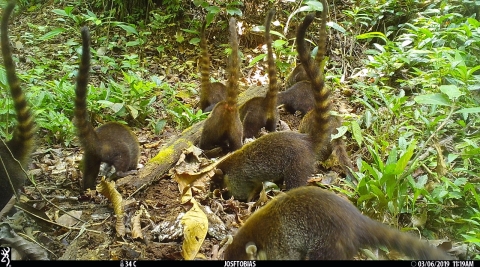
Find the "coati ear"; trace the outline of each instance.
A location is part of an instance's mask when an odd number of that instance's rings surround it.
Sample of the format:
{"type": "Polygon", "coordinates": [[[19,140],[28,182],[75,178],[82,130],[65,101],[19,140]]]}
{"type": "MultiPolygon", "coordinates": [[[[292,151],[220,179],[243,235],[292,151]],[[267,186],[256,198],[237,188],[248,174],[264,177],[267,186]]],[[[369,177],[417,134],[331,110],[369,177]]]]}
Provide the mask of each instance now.
{"type": "Polygon", "coordinates": [[[247,257],[251,260],[256,260],[257,258],[257,248],[254,242],[248,242],[245,247],[245,251],[247,255],[247,257]]]}

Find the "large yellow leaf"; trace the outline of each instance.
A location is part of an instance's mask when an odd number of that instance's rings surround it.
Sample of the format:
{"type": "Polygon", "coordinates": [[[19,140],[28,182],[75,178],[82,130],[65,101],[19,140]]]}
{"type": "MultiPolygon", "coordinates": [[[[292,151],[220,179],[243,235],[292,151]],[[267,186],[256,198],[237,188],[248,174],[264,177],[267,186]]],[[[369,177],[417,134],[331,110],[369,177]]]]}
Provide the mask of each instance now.
{"type": "Polygon", "coordinates": [[[204,212],[200,209],[199,205],[194,198],[191,198],[192,207],[183,217],[181,222],[184,226],[184,239],[182,247],[182,255],[184,259],[189,260],[193,260],[196,256],[200,248],[203,243],[207,233],[208,229],[208,221],[207,217],[204,212]]]}

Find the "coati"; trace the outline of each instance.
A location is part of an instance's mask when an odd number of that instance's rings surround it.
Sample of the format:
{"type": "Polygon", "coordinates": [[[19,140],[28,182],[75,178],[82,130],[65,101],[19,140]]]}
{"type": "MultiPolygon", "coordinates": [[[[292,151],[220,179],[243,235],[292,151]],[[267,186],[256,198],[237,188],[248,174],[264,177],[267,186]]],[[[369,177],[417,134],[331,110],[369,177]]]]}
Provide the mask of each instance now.
{"type": "Polygon", "coordinates": [[[200,107],[203,112],[211,111],[216,104],[221,101],[226,99],[227,95],[227,90],[225,85],[219,82],[211,83],[210,80],[210,63],[208,51],[208,48],[205,31],[207,22],[205,21],[202,26],[201,31],[201,38],[200,42],[201,54],[200,63],[201,77],[201,81],[200,104],[199,102],[200,107]]]}
{"type": "Polygon", "coordinates": [[[243,124],[243,130],[244,138],[251,138],[257,135],[263,126],[267,131],[271,132],[275,131],[278,119],[277,102],[277,98],[278,86],[275,63],[273,55],[272,42],[270,34],[270,25],[275,12],[274,8],[268,12],[265,22],[265,41],[267,45],[267,55],[269,84],[269,89],[264,97],[254,97],[239,107],[240,113],[240,118],[243,124]]]}
{"type": "Polygon", "coordinates": [[[24,170],[26,170],[34,144],[35,126],[31,112],[21,88],[19,80],[17,76],[10,46],[8,32],[8,22],[15,6],[15,2],[9,2],[4,10],[1,25],[1,46],[4,64],[11,93],[17,118],[17,125],[13,133],[12,139],[7,142],[0,141],[0,209],[2,209],[12,196],[23,184],[27,178],[24,170]]]}
{"type": "MultiPolygon", "coordinates": [[[[222,188],[228,188],[227,197],[231,196],[240,201],[250,201],[261,190],[263,181],[272,181],[278,183],[284,181],[287,189],[290,189],[304,185],[309,177],[313,173],[317,154],[316,147],[323,147],[315,142],[329,142],[330,134],[328,122],[329,110],[328,90],[324,88],[323,76],[320,72],[318,67],[308,58],[302,57],[302,63],[310,69],[312,87],[316,89],[318,97],[317,102],[322,108],[317,111],[324,110],[328,116],[315,116],[320,120],[313,125],[318,129],[307,134],[287,131],[269,133],[243,146],[216,166],[222,171],[213,177],[213,188],[219,183],[222,188]]],[[[297,43],[304,42],[305,33],[307,28],[314,19],[314,15],[309,15],[300,26],[297,35],[297,43]]],[[[302,46],[297,46],[299,54],[305,53],[302,46]]]]}
{"type": "Polygon", "coordinates": [[[238,40],[236,28],[236,20],[232,17],[229,22],[230,40],[232,51],[230,57],[228,69],[229,77],[227,83],[227,98],[224,100],[217,103],[204,123],[199,143],[199,147],[204,150],[212,149],[221,145],[223,152],[234,151],[242,147],[243,130],[239,115],[237,104],[237,97],[239,89],[239,85],[240,67],[238,51],[238,40]]]}
{"type": "Polygon", "coordinates": [[[90,35],[87,27],[81,28],[82,40],[82,53],[75,92],[76,92],[75,105],[75,124],[77,128],[77,132],[84,151],[82,162],[83,166],[83,190],[95,188],[95,183],[102,162],[114,167],[117,177],[123,177],[133,172],[129,172],[136,169],[140,153],[139,143],[135,135],[128,127],[116,122],[110,122],[94,129],[88,118],[87,109],[87,86],[89,78],[90,58],[90,35]]]}
{"type": "MultiPolygon", "coordinates": [[[[327,159],[331,154],[333,149],[337,158],[347,174],[347,179],[351,180],[354,178],[351,172],[353,166],[345,149],[345,145],[341,139],[335,139],[331,141],[331,136],[341,124],[341,120],[337,117],[330,115],[331,104],[329,98],[330,90],[324,86],[324,76],[323,71],[325,62],[326,40],[326,19],[327,9],[326,0],[321,0],[324,9],[322,15],[322,20],[320,28],[320,36],[317,54],[314,63],[307,50],[306,43],[303,38],[297,41],[297,47],[300,60],[305,71],[311,82],[311,87],[315,102],[314,108],[304,116],[299,127],[299,132],[308,134],[313,137],[318,160],[323,161],[327,159]],[[315,134],[322,131],[322,135],[315,134]]],[[[313,15],[308,15],[304,21],[305,27],[300,27],[296,35],[304,35],[308,26],[314,19],[313,15]]]]}
{"type": "MultiPolygon", "coordinates": [[[[314,94],[311,88],[311,85],[309,77],[306,72],[304,67],[301,63],[296,66],[287,79],[285,87],[288,89],[283,91],[278,94],[278,100],[277,105],[282,105],[287,112],[291,113],[295,113],[296,111],[300,111],[303,117],[305,115],[315,107],[315,101],[314,94]]],[[[317,53],[315,59],[315,64],[320,64],[323,59],[325,53],[317,53]]],[[[321,14],[326,14],[326,10],[327,6],[323,6],[325,11],[321,14]]],[[[321,45],[321,39],[320,42],[321,45]]]]}
{"type": "Polygon", "coordinates": [[[236,199],[242,201],[250,201],[260,192],[265,181],[271,181],[277,183],[285,182],[286,188],[290,189],[305,185],[310,175],[314,172],[315,160],[315,154],[311,137],[308,135],[290,131],[283,131],[279,132],[273,132],[260,137],[254,141],[246,144],[241,148],[229,156],[216,167],[222,172],[212,178],[214,188],[218,182],[221,188],[229,188],[226,197],[232,196],[236,199]]]}
{"type": "Polygon", "coordinates": [[[275,198],[254,213],[240,228],[233,239],[232,243],[225,249],[224,260],[253,260],[257,259],[280,260],[343,260],[352,259],[358,252],[360,248],[384,246],[397,250],[415,259],[444,260],[451,259],[448,255],[439,249],[430,246],[427,242],[421,241],[411,235],[404,233],[373,220],[361,213],[356,207],[346,200],[329,191],[314,186],[304,186],[290,191],[275,198]]]}
{"type": "Polygon", "coordinates": [[[284,109],[288,112],[293,114],[297,111],[301,112],[302,116],[303,116],[313,109],[315,106],[315,101],[310,81],[301,81],[296,83],[285,91],[279,92],[278,95],[277,104],[278,106],[283,105],[284,109]]]}

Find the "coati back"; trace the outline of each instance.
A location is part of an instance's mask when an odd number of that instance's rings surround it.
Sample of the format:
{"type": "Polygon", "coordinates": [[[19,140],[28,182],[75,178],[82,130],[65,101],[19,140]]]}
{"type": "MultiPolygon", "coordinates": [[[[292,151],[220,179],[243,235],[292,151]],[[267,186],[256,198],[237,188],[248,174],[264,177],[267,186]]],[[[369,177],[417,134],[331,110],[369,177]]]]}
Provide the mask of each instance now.
{"type": "Polygon", "coordinates": [[[232,51],[230,57],[228,69],[229,77],[227,83],[227,98],[224,100],[216,104],[209,116],[204,123],[199,143],[199,148],[206,150],[212,149],[218,146],[221,146],[224,152],[233,151],[238,149],[242,146],[243,130],[239,115],[237,104],[237,97],[239,89],[239,84],[240,68],[238,51],[238,40],[236,28],[236,20],[232,17],[229,22],[230,40],[232,51]]]}
{"type": "Polygon", "coordinates": [[[114,122],[110,122],[94,129],[88,118],[87,109],[87,87],[89,78],[90,60],[90,35],[87,27],[83,27],[81,31],[82,37],[82,55],[77,80],[75,106],[75,123],[78,135],[84,150],[83,161],[83,189],[91,188],[95,188],[95,183],[102,162],[114,167],[117,177],[123,177],[131,173],[128,171],[136,169],[140,153],[138,141],[133,132],[127,127],[121,124],[114,122]]]}
{"type": "Polygon", "coordinates": [[[227,90],[224,84],[219,82],[211,83],[210,80],[210,61],[208,52],[208,48],[205,31],[207,22],[205,21],[203,25],[202,24],[200,45],[201,51],[200,65],[201,75],[201,84],[200,101],[199,105],[203,112],[211,111],[216,104],[221,101],[226,99],[227,95],[227,90]]]}
{"type": "Polygon", "coordinates": [[[15,2],[9,2],[4,10],[1,25],[1,44],[3,59],[10,91],[12,97],[17,118],[17,125],[13,133],[12,139],[5,143],[0,141],[0,157],[1,161],[0,170],[0,209],[2,209],[12,196],[23,184],[26,178],[25,172],[22,170],[26,170],[34,144],[34,135],[35,128],[33,118],[31,112],[21,88],[19,80],[17,76],[10,46],[8,32],[8,22],[15,6],[15,2]]]}
{"type": "Polygon", "coordinates": [[[353,166],[345,149],[345,145],[341,139],[335,139],[331,142],[331,136],[341,124],[341,120],[330,114],[331,107],[331,103],[329,99],[330,90],[325,87],[324,74],[324,70],[326,47],[326,23],[327,5],[325,0],[322,0],[323,9],[322,14],[322,20],[320,28],[320,35],[317,54],[314,63],[308,51],[304,39],[299,37],[305,36],[305,32],[309,25],[314,19],[314,15],[308,15],[299,29],[297,33],[297,49],[302,66],[310,80],[312,92],[314,96],[315,104],[313,110],[306,114],[302,120],[299,127],[299,132],[308,134],[313,137],[318,160],[323,161],[327,159],[331,154],[333,149],[339,161],[346,173],[349,180],[353,179],[352,170],[353,166]],[[317,135],[314,133],[322,133],[317,135]]]}
{"type": "Polygon", "coordinates": [[[212,178],[215,184],[219,180],[221,188],[228,188],[228,192],[227,197],[233,196],[236,199],[242,201],[250,201],[260,192],[265,181],[271,181],[277,183],[281,183],[285,182],[286,188],[290,189],[305,185],[310,175],[314,172],[315,158],[312,141],[310,136],[296,132],[290,131],[283,131],[270,133],[244,145],[241,149],[237,150],[218,165],[217,168],[221,170],[221,174],[212,178]]]}
{"type": "Polygon", "coordinates": [[[439,249],[432,247],[425,242],[364,216],[356,207],[346,200],[326,190],[311,186],[306,186],[292,190],[273,199],[263,207],[256,211],[241,227],[226,250],[224,256],[224,260],[253,260],[257,259],[280,260],[343,260],[352,259],[361,248],[383,246],[397,250],[415,259],[444,260],[451,258],[439,249]]]}
{"type": "Polygon", "coordinates": [[[278,121],[277,100],[278,86],[275,63],[273,55],[272,40],[270,33],[271,22],[275,12],[274,8],[268,12],[265,22],[265,41],[267,45],[267,55],[269,84],[269,89],[265,97],[254,97],[239,107],[240,113],[240,118],[243,124],[243,128],[244,138],[251,138],[257,135],[263,126],[267,131],[272,132],[276,130],[276,125],[278,121]]]}

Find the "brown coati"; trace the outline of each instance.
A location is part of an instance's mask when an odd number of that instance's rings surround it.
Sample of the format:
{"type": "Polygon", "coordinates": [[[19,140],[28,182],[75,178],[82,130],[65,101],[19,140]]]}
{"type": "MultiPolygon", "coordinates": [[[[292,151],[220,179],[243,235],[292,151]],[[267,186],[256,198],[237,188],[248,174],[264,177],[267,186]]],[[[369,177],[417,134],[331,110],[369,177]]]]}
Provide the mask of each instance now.
{"type": "Polygon", "coordinates": [[[297,111],[301,112],[302,116],[303,116],[313,109],[315,106],[315,101],[310,81],[301,81],[296,83],[285,91],[280,92],[278,93],[277,104],[278,106],[282,105],[284,109],[288,112],[293,114],[297,111]]]}
{"type": "Polygon", "coordinates": [[[265,97],[254,97],[239,107],[240,113],[240,118],[242,122],[244,138],[251,138],[256,136],[264,126],[267,131],[272,132],[276,130],[276,125],[278,120],[277,101],[278,84],[277,79],[275,62],[273,57],[272,40],[270,33],[271,22],[276,10],[271,9],[268,13],[265,22],[265,41],[267,45],[267,55],[269,84],[269,89],[265,97]]]}
{"type": "MultiPolygon", "coordinates": [[[[331,136],[341,124],[340,118],[330,115],[331,105],[329,98],[330,90],[324,86],[324,70],[326,46],[326,21],[327,7],[325,0],[321,0],[324,8],[320,30],[320,35],[317,54],[314,63],[307,50],[306,43],[303,38],[297,41],[297,47],[300,60],[305,71],[311,82],[311,87],[315,102],[314,109],[307,113],[302,120],[299,127],[299,132],[308,134],[313,137],[318,160],[323,161],[327,159],[331,154],[333,149],[341,165],[344,169],[347,175],[347,179],[351,180],[354,178],[351,172],[353,166],[346,151],[344,142],[340,139],[335,139],[331,142],[331,136]],[[322,131],[323,135],[316,135],[314,134],[322,131]]],[[[304,22],[309,24],[313,21],[313,17],[307,16],[304,22]]],[[[304,36],[306,27],[301,27],[298,34],[304,36]]]]}
{"type": "Polygon", "coordinates": [[[273,199],[263,207],[256,211],[241,227],[236,234],[231,244],[225,249],[224,260],[254,260],[258,259],[279,260],[343,260],[352,259],[362,248],[383,246],[397,250],[414,259],[445,260],[451,259],[446,253],[417,238],[387,226],[364,215],[352,204],[336,194],[320,188],[311,186],[306,186],[292,190],[273,199]]]}
{"type": "Polygon", "coordinates": [[[34,143],[35,128],[32,114],[20,86],[20,82],[16,74],[15,66],[12,57],[12,52],[10,46],[8,32],[8,22],[15,6],[15,2],[9,2],[4,10],[1,25],[1,46],[7,79],[15,110],[17,117],[17,125],[13,133],[12,139],[7,142],[0,141],[0,210],[4,207],[18,189],[22,187],[27,177],[24,171],[27,169],[34,143]]]}
{"type": "Polygon", "coordinates": [[[216,104],[209,116],[205,121],[203,127],[199,143],[199,147],[202,149],[207,150],[220,146],[224,152],[234,151],[238,149],[242,146],[243,132],[242,124],[240,120],[237,104],[237,97],[239,90],[239,82],[240,70],[238,42],[236,27],[236,20],[231,17],[229,24],[230,36],[230,40],[232,51],[229,62],[228,71],[229,77],[227,83],[227,98],[224,100],[216,104]]]}
{"type": "MultiPolygon", "coordinates": [[[[313,88],[317,88],[318,94],[317,103],[324,108],[328,116],[318,116],[319,121],[313,125],[319,129],[308,134],[286,131],[269,133],[243,146],[216,166],[222,171],[212,178],[214,189],[218,182],[222,188],[228,188],[227,197],[231,196],[240,201],[250,201],[262,188],[263,181],[272,181],[277,183],[285,182],[286,188],[290,189],[304,185],[314,170],[317,152],[313,149],[322,145],[315,142],[325,142],[330,139],[329,120],[324,118],[329,118],[329,109],[328,90],[324,88],[323,76],[316,65],[307,57],[307,61],[301,61],[304,65],[309,66],[312,77],[310,77],[313,88]]],[[[308,15],[297,31],[297,43],[304,42],[305,33],[307,28],[314,19],[314,15],[308,15]]],[[[299,54],[305,53],[302,46],[299,46],[299,54]]]]}
{"type": "Polygon", "coordinates": [[[254,141],[246,144],[241,148],[229,156],[216,167],[222,171],[213,178],[213,189],[218,182],[221,188],[228,188],[228,193],[224,196],[228,197],[232,196],[236,199],[242,201],[250,201],[260,192],[265,181],[271,181],[277,183],[285,182],[286,188],[290,189],[305,185],[310,175],[314,172],[315,160],[315,154],[311,137],[308,135],[290,131],[283,131],[281,132],[273,132],[266,135],[262,136],[254,141]]]}
{"type": "Polygon", "coordinates": [[[88,117],[87,110],[87,87],[89,78],[90,60],[90,35],[87,27],[83,27],[81,31],[82,37],[82,53],[77,80],[75,106],[75,123],[80,141],[84,150],[83,160],[82,158],[83,186],[84,189],[93,189],[98,175],[101,163],[104,163],[115,168],[115,172],[118,177],[123,177],[135,171],[140,155],[140,150],[138,141],[135,135],[127,126],[114,122],[110,122],[94,129],[88,117]]]}
{"type": "Polygon", "coordinates": [[[205,21],[202,26],[201,33],[201,38],[200,42],[201,54],[200,62],[201,80],[200,103],[199,102],[200,107],[203,112],[211,111],[216,104],[221,101],[226,99],[227,95],[227,90],[225,85],[219,82],[210,83],[210,61],[208,52],[208,48],[205,31],[207,22],[205,21]]]}
{"type": "MultiPolygon", "coordinates": [[[[285,86],[287,89],[279,93],[277,103],[278,106],[282,105],[287,112],[292,113],[299,111],[303,116],[315,107],[315,100],[310,81],[309,76],[308,76],[302,63],[301,63],[296,66],[287,79],[285,86]]],[[[315,64],[320,64],[324,57],[325,53],[318,53],[318,50],[315,59],[315,64]]],[[[324,11],[326,11],[321,14],[326,14],[327,10],[327,6],[324,6],[324,11]]]]}

